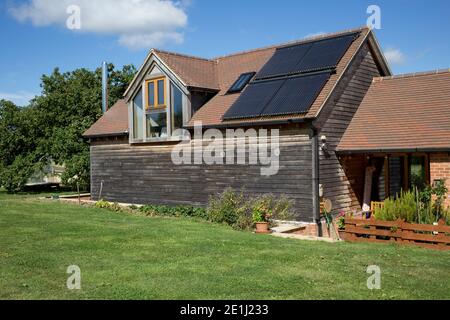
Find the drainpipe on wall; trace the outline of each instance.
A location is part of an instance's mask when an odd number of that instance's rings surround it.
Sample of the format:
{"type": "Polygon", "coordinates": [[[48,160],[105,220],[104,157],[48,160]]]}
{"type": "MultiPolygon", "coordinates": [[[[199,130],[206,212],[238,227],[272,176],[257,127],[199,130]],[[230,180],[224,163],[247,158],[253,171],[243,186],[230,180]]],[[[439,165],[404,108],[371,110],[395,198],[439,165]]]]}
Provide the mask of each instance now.
{"type": "Polygon", "coordinates": [[[322,238],[323,234],[320,213],[319,187],[319,142],[317,129],[311,124],[312,135],[311,139],[312,155],[312,190],[313,218],[317,226],[317,236],[322,238]]]}
{"type": "Polygon", "coordinates": [[[105,114],[108,108],[108,67],[106,62],[103,62],[102,65],[102,113],[105,114]]]}

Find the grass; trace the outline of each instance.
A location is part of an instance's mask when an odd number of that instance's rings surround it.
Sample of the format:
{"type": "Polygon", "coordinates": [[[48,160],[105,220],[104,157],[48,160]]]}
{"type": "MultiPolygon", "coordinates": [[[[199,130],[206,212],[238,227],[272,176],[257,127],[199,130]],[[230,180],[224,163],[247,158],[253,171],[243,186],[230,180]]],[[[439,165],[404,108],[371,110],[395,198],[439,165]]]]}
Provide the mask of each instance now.
{"type": "Polygon", "coordinates": [[[309,242],[235,231],[228,227],[187,218],[151,218],[111,212],[107,210],[61,203],[57,201],[38,201],[35,196],[24,195],[14,196],[0,193],[0,299],[416,299],[450,299],[450,253],[411,247],[403,247],[394,245],[309,242]],[[68,275],[66,271],[69,265],[78,265],[81,269],[81,290],[67,290],[66,283],[68,275]],[[365,284],[370,275],[365,272],[368,265],[378,265],[382,272],[380,290],[369,290],[365,284]]]}

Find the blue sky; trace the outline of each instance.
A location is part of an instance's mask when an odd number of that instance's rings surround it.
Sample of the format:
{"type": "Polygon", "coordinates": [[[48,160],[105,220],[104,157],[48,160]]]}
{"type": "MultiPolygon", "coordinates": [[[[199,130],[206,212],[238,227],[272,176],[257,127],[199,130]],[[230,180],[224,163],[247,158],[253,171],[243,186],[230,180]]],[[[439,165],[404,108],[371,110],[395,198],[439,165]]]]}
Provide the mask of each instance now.
{"type": "Polygon", "coordinates": [[[310,1],[288,0],[269,1],[259,0],[175,0],[162,3],[157,0],[139,0],[131,4],[125,0],[0,0],[0,71],[0,98],[7,98],[21,105],[26,104],[29,98],[40,93],[40,77],[58,67],[64,71],[82,67],[93,69],[99,66],[104,59],[118,66],[132,63],[139,67],[151,46],[168,50],[205,57],[213,57],[235,52],[298,39],[317,33],[332,32],[358,27],[366,24],[368,5],[377,4],[381,10],[381,29],[375,31],[382,48],[390,56],[392,70],[397,74],[450,67],[450,18],[450,1],[365,0],[329,1],[322,0],[310,1]],[[68,4],[78,4],[81,9],[81,30],[69,30],[66,26],[66,21],[69,16],[65,11],[68,4]],[[57,7],[64,3],[66,7],[57,7]]]}

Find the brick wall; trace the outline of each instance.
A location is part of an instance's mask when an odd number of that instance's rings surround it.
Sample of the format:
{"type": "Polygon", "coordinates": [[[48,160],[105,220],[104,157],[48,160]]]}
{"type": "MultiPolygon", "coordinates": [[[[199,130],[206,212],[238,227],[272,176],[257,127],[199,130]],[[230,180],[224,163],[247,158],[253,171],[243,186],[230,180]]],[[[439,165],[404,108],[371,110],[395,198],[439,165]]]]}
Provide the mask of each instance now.
{"type": "MultiPolygon", "coordinates": [[[[434,180],[439,179],[445,178],[447,187],[450,191],[450,153],[439,153],[435,154],[430,154],[430,181],[432,184],[434,180]]],[[[446,199],[446,206],[450,206],[450,192],[446,199]]]]}
{"type": "MultiPolygon", "coordinates": [[[[317,224],[315,223],[308,223],[310,224],[306,224],[304,229],[302,229],[292,232],[292,234],[294,234],[306,236],[311,236],[315,237],[318,235],[317,224]]],[[[331,238],[333,236],[328,228],[325,221],[321,221],[322,227],[322,236],[327,238],[331,238]]]]}

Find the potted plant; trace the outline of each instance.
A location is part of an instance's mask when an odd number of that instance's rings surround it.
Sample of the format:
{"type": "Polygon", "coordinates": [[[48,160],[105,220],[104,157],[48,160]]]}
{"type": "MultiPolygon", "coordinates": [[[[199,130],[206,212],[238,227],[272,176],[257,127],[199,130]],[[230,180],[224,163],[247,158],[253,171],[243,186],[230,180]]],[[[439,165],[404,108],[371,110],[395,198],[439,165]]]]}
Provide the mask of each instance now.
{"type": "Polygon", "coordinates": [[[336,225],[338,229],[339,237],[342,239],[344,237],[345,229],[345,213],[344,211],[340,211],[336,218],[336,225]]]}
{"type": "Polygon", "coordinates": [[[256,233],[263,234],[271,233],[271,231],[269,228],[269,220],[271,215],[270,215],[269,211],[265,205],[263,204],[258,204],[260,205],[256,205],[253,209],[252,218],[253,216],[253,222],[255,223],[256,227],[256,233]]]}

